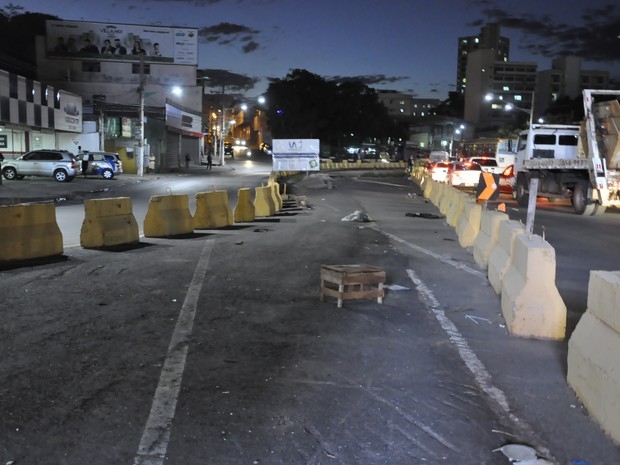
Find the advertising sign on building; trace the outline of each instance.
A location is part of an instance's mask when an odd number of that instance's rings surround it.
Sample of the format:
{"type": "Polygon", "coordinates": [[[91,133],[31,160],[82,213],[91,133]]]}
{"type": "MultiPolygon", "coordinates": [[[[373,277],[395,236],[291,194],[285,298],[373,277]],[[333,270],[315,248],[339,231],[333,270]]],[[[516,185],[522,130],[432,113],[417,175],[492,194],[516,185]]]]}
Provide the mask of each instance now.
{"type": "Polygon", "coordinates": [[[54,129],[58,130],[76,132],[82,133],[82,97],[62,91],[57,91],[60,108],[55,110],[54,125],[54,129]]]}
{"type": "Polygon", "coordinates": [[[191,136],[203,138],[202,125],[202,116],[194,114],[182,110],[169,104],[166,104],[166,124],[169,130],[191,136]]]}
{"type": "Polygon", "coordinates": [[[47,20],[46,25],[46,53],[49,58],[60,58],[65,57],[104,60],[120,60],[137,61],[142,59],[146,62],[163,62],[179,64],[197,65],[198,37],[198,30],[194,28],[175,28],[141,25],[129,25],[113,23],[99,23],[75,21],[67,21],[47,20]]]}
{"type": "Polygon", "coordinates": [[[273,162],[273,171],[319,171],[320,167],[319,152],[320,154],[320,143],[319,139],[274,139],[272,152],[273,162]]]}

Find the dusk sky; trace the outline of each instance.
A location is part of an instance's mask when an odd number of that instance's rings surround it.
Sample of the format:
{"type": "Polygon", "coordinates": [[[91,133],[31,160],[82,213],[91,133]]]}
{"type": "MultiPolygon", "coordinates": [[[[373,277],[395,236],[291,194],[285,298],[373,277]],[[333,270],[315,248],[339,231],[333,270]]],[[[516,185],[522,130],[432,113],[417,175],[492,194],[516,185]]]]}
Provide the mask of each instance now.
{"type": "Polygon", "coordinates": [[[367,85],[380,89],[392,89],[423,97],[445,99],[455,85],[457,37],[477,34],[485,22],[500,22],[503,35],[511,39],[510,61],[535,61],[539,70],[550,68],[552,58],[563,52],[583,56],[583,69],[608,69],[613,77],[620,78],[620,9],[608,0],[591,0],[587,2],[567,2],[563,0],[437,0],[433,1],[395,0],[372,1],[366,0],[160,0],[87,1],[81,0],[0,0],[1,7],[5,12],[10,4],[23,7],[22,12],[45,13],[69,20],[199,28],[199,69],[224,70],[248,77],[256,85],[245,94],[256,97],[267,88],[269,78],[284,78],[290,70],[297,68],[306,70],[326,78],[361,77],[367,85]]]}

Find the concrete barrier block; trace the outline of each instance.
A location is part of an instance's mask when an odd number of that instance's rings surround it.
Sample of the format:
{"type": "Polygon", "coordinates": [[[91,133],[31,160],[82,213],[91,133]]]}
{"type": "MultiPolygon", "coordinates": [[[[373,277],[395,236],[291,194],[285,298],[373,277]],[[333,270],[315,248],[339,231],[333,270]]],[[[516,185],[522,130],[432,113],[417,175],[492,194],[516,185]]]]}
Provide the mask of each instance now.
{"type": "Polygon", "coordinates": [[[502,282],[507,271],[511,263],[512,259],[514,244],[514,239],[520,234],[525,234],[525,228],[523,224],[517,221],[511,220],[500,223],[498,233],[498,241],[496,245],[490,253],[488,263],[488,269],[487,274],[489,282],[497,294],[501,293],[502,282]]]}
{"type": "Polygon", "coordinates": [[[436,183],[429,177],[431,176],[426,176],[425,179],[425,184],[423,194],[424,198],[430,199],[430,197],[434,188],[436,183]]]}
{"type": "Polygon", "coordinates": [[[620,370],[618,370],[618,355],[620,351],[620,334],[598,318],[588,308],[579,321],[569,341],[568,348],[568,362],[567,381],[593,418],[599,423],[603,430],[611,436],[616,442],[620,442],[620,370]]]}
{"type": "Polygon", "coordinates": [[[255,210],[254,205],[251,198],[251,188],[242,188],[238,190],[238,194],[237,203],[234,209],[233,214],[233,219],[235,223],[250,222],[255,221],[255,210]]]}
{"type": "Polygon", "coordinates": [[[439,205],[444,193],[444,190],[447,185],[444,183],[433,182],[434,184],[432,191],[430,195],[429,199],[434,206],[439,207],[439,205]]]}
{"type": "Polygon", "coordinates": [[[497,244],[499,235],[499,227],[501,222],[509,220],[508,214],[496,211],[484,210],[481,217],[480,231],[476,238],[473,248],[473,256],[475,261],[480,267],[487,268],[490,254],[493,249],[497,244]]]}
{"type": "Polygon", "coordinates": [[[552,246],[539,236],[528,234],[523,234],[515,237],[512,261],[502,282],[501,291],[501,306],[503,315],[510,333],[517,336],[559,340],[565,338],[566,324],[566,307],[555,285],[556,266],[555,251],[552,246]]]}
{"type": "Polygon", "coordinates": [[[56,206],[52,204],[31,204],[27,205],[16,205],[0,206],[0,262],[7,262],[59,256],[63,254],[63,241],[61,232],[56,220],[56,206]]]}
{"type": "Polygon", "coordinates": [[[591,312],[599,319],[609,326],[618,333],[620,333],[620,271],[606,271],[596,270],[590,272],[590,276],[588,290],[588,298],[587,309],[591,312]]]}
{"type": "Polygon", "coordinates": [[[255,198],[254,202],[255,214],[256,217],[266,217],[274,215],[276,212],[275,204],[272,197],[271,188],[263,186],[261,187],[255,187],[255,198]]]}
{"type": "Polygon", "coordinates": [[[460,217],[463,210],[464,203],[468,198],[467,194],[453,187],[451,187],[453,199],[446,215],[446,223],[455,229],[460,220],[460,217]]]}
{"type": "Polygon", "coordinates": [[[470,199],[464,201],[462,214],[461,214],[456,230],[459,242],[462,248],[473,246],[476,238],[480,230],[480,226],[482,210],[482,205],[470,199]]]}
{"type": "Polygon", "coordinates": [[[187,195],[160,195],[151,197],[146,215],[144,221],[144,235],[147,237],[167,237],[193,233],[194,229],[192,216],[189,210],[189,200],[187,195]]]}
{"type": "Polygon", "coordinates": [[[130,244],[139,242],[139,227],[133,214],[131,197],[120,197],[119,198],[97,199],[86,199],[84,203],[85,217],[81,226],[80,243],[83,248],[99,248],[130,244]]]}
{"type": "Polygon", "coordinates": [[[446,184],[443,188],[442,196],[439,202],[439,211],[444,215],[446,215],[451,205],[455,198],[455,190],[453,187],[446,184]]]}
{"type": "Polygon", "coordinates": [[[214,190],[216,191],[200,192],[195,194],[196,209],[193,218],[193,229],[212,229],[223,228],[234,224],[233,213],[229,203],[228,194],[226,190],[214,190]]]}

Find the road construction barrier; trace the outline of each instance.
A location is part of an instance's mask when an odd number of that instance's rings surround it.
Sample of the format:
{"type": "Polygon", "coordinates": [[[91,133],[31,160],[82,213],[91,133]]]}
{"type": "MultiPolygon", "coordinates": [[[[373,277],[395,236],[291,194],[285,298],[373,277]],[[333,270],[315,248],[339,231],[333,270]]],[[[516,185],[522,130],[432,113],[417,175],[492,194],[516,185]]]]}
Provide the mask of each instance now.
{"type": "Polygon", "coordinates": [[[509,220],[509,216],[505,213],[491,210],[486,210],[482,212],[480,227],[480,231],[475,240],[473,250],[473,256],[476,263],[483,268],[487,268],[490,254],[497,244],[499,235],[499,227],[501,222],[509,220]]]}
{"type": "Polygon", "coordinates": [[[193,229],[212,229],[223,228],[234,224],[233,213],[229,203],[228,194],[226,190],[217,190],[213,191],[196,193],[195,198],[196,206],[193,218],[193,229]]]}
{"type": "Polygon", "coordinates": [[[589,413],[616,442],[620,442],[620,372],[618,368],[618,355],[620,351],[620,320],[618,311],[620,307],[620,271],[591,271],[589,280],[587,309],[580,319],[568,343],[568,369],[567,380],[587,409],[589,413]]]}
{"type": "Polygon", "coordinates": [[[139,242],[139,228],[132,211],[132,202],[130,197],[121,197],[117,198],[95,199],[86,199],[84,203],[85,217],[82,223],[80,237],[80,243],[83,248],[101,248],[135,243],[139,242]]]}
{"type": "Polygon", "coordinates": [[[424,188],[423,192],[423,196],[428,199],[429,199],[432,193],[433,189],[435,189],[435,184],[438,184],[434,181],[433,181],[431,177],[427,175],[425,178],[426,179],[424,188]]]}
{"type": "Polygon", "coordinates": [[[555,285],[556,266],[555,251],[551,245],[539,236],[531,234],[522,234],[515,237],[511,263],[502,282],[501,291],[501,307],[503,316],[510,334],[525,337],[560,340],[564,339],[566,330],[566,307],[555,285]]]}
{"type": "Polygon", "coordinates": [[[525,227],[520,221],[510,220],[500,223],[498,233],[498,242],[489,255],[487,275],[489,282],[497,294],[501,294],[502,281],[511,263],[513,254],[514,240],[519,234],[525,234],[525,227]]]}
{"type": "Polygon", "coordinates": [[[457,190],[453,187],[445,184],[443,188],[443,194],[439,202],[439,210],[441,214],[446,215],[452,203],[455,199],[455,195],[457,190]]]}
{"type": "Polygon", "coordinates": [[[55,204],[40,204],[22,205],[14,205],[0,206],[0,262],[9,262],[42,258],[48,258],[63,255],[63,241],[61,232],[56,221],[55,204]]]}
{"type": "Polygon", "coordinates": [[[445,189],[448,185],[444,183],[435,182],[429,198],[432,204],[439,208],[440,202],[444,194],[445,189]]]}
{"type": "Polygon", "coordinates": [[[279,190],[280,188],[279,184],[276,182],[272,182],[267,186],[271,189],[271,193],[275,208],[276,213],[282,210],[283,204],[282,198],[279,190]]]}
{"type": "Polygon", "coordinates": [[[464,192],[453,188],[453,199],[446,215],[446,221],[448,225],[455,228],[459,223],[461,214],[463,210],[464,204],[470,197],[464,192]]]}
{"type": "Polygon", "coordinates": [[[276,207],[272,195],[272,189],[268,186],[255,187],[255,198],[254,202],[255,216],[258,217],[262,217],[273,216],[276,212],[276,207]]]}
{"type": "Polygon", "coordinates": [[[192,216],[189,210],[189,202],[188,195],[159,195],[150,197],[147,213],[144,220],[144,235],[147,237],[168,237],[193,233],[194,229],[192,216]]]}
{"type": "Polygon", "coordinates": [[[251,188],[242,188],[238,190],[237,204],[234,209],[233,214],[233,219],[234,223],[251,222],[255,220],[255,208],[252,202],[251,197],[251,188]]]}
{"type": "Polygon", "coordinates": [[[480,230],[480,226],[482,210],[482,205],[470,199],[464,201],[463,208],[456,230],[460,246],[464,248],[473,246],[476,238],[480,230]]]}

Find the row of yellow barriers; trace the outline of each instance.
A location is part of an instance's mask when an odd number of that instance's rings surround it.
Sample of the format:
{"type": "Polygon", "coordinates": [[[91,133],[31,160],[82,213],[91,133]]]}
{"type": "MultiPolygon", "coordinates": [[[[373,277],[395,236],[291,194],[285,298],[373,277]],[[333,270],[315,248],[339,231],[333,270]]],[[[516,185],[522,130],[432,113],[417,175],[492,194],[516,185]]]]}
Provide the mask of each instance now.
{"type": "MultiPolygon", "coordinates": [[[[271,175],[267,185],[255,188],[254,200],[250,188],[239,188],[237,202],[234,210],[230,207],[227,190],[219,190],[195,193],[195,214],[189,211],[189,195],[157,195],[151,197],[143,225],[144,237],[169,237],[190,234],[196,230],[224,228],[236,223],[251,222],[256,218],[273,216],[283,209],[283,201],[277,176],[271,175]]],[[[0,264],[60,256],[64,253],[62,234],[56,220],[56,205],[49,203],[0,206],[0,264]]],[[[131,198],[126,197],[99,199],[88,199],[84,201],[85,216],[80,230],[80,245],[85,248],[102,248],[137,243],[139,239],[139,227],[133,214],[131,198]]]]}
{"type": "MultiPolygon", "coordinates": [[[[564,339],[566,330],[566,307],[555,285],[556,264],[555,249],[541,237],[527,232],[521,222],[512,220],[503,212],[486,210],[472,196],[445,184],[434,182],[420,168],[412,174],[424,190],[424,195],[445,214],[448,224],[456,228],[460,244],[465,247],[471,246],[476,264],[487,268],[487,276],[492,287],[501,297],[501,308],[508,330],[513,335],[546,339],[564,339]]],[[[567,381],[593,417],[615,441],[620,442],[620,375],[617,355],[620,351],[620,271],[591,270],[590,275],[586,310],[568,341],[567,381]]]]}

